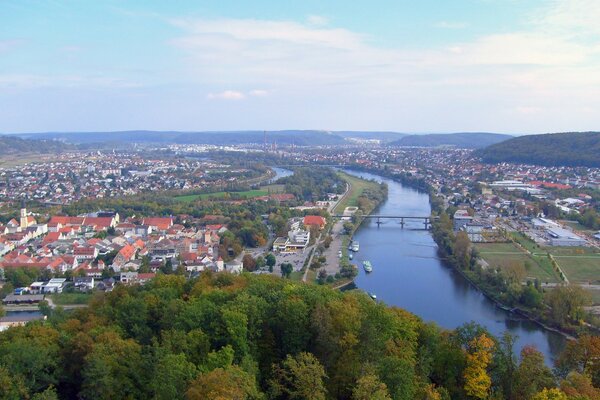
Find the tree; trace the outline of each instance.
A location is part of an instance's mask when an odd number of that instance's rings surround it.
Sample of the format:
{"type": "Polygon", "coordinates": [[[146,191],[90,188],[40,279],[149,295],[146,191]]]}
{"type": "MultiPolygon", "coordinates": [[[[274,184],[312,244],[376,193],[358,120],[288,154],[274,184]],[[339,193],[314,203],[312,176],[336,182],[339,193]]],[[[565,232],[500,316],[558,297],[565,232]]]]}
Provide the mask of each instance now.
{"type": "Polygon", "coordinates": [[[487,398],[491,385],[491,379],[487,372],[487,368],[492,358],[491,352],[494,347],[494,342],[484,333],[470,341],[468,346],[466,358],[467,364],[464,373],[464,377],[465,383],[464,387],[466,394],[474,398],[483,399],[487,398]]]}
{"type": "Polygon", "coordinates": [[[265,258],[261,256],[258,256],[255,261],[256,265],[256,269],[260,270],[264,268],[266,264],[265,258]]]}
{"type": "Polygon", "coordinates": [[[492,373],[493,380],[501,389],[507,399],[513,399],[513,389],[517,366],[517,362],[514,353],[514,345],[516,338],[507,331],[506,331],[495,348],[493,364],[494,366],[492,373]]]}
{"type": "Polygon", "coordinates": [[[54,387],[52,386],[51,386],[42,392],[34,394],[31,399],[34,400],[58,400],[58,395],[54,387]]]}
{"type": "Polygon", "coordinates": [[[591,295],[586,291],[577,285],[566,285],[560,286],[553,289],[547,294],[545,299],[547,304],[551,307],[551,311],[550,315],[553,321],[561,325],[573,321],[578,321],[583,318],[585,312],[584,307],[591,304],[591,295]]]}
{"type": "Polygon", "coordinates": [[[260,392],[258,391],[254,377],[237,366],[230,366],[225,368],[217,368],[209,372],[200,374],[191,384],[185,395],[186,399],[191,400],[204,400],[208,399],[227,400],[247,400],[260,398],[260,392]]]}
{"type": "Polygon", "coordinates": [[[0,318],[4,317],[6,314],[6,313],[2,305],[0,303],[0,318]]]}
{"type": "Polygon", "coordinates": [[[568,342],[565,349],[561,354],[556,363],[557,370],[561,376],[566,377],[569,372],[573,371],[590,376],[592,382],[595,387],[600,387],[600,365],[597,361],[600,357],[600,337],[584,335],[577,340],[568,342]]]}
{"type": "Polygon", "coordinates": [[[529,346],[525,346],[521,352],[521,362],[516,372],[514,392],[517,399],[526,399],[531,397],[538,392],[545,388],[553,388],[555,385],[554,378],[549,368],[545,365],[543,356],[536,348],[529,346]]]}
{"type": "Polygon", "coordinates": [[[600,399],[600,389],[594,387],[589,376],[585,374],[581,374],[577,372],[572,372],[561,382],[560,386],[561,390],[570,398],[579,399],[586,399],[595,400],[600,399]]]}
{"type": "Polygon", "coordinates": [[[324,284],[327,278],[327,271],[324,269],[320,269],[318,275],[317,280],[319,284],[324,284]]]}
{"type": "Polygon", "coordinates": [[[161,400],[182,399],[189,383],[196,377],[197,373],[196,366],[192,363],[186,360],[186,356],[182,353],[178,354],[168,354],[161,358],[156,365],[151,385],[156,400],[161,400]]]}
{"type": "Polygon", "coordinates": [[[265,259],[266,261],[266,265],[270,267],[271,267],[275,266],[276,262],[276,258],[272,253],[268,253],[265,259]]]}
{"type": "Polygon", "coordinates": [[[470,265],[470,254],[469,250],[471,246],[471,243],[467,234],[465,231],[459,231],[456,235],[454,245],[454,253],[459,264],[463,268],[468,268],[470,265]]]}
{"type": "Polygon", "coordinates": [[[272,394],[277,397],[282,395],[291,400],[326,400],[326,391],[323,380],[326,376],[325,371],[323,367],[315,356],[310,353],[302,352],[294,356],[288,355],[284,361],[279,365],[274,366],[273,371],[273,377],[270,383],[270,390],[272,394]]]}
{"type": "Polygon", "coordinates": [[[373,374],[368,374],[359,378],[352,392],[352,400],[392,400],[385,384],[381,382],[377,376],[373,374]]]}
{"type": "Polygon", "coordinates": [[[531,400],[568,400],[567,395],[560,390],[555,388],[551,388],[553,389],[544,389],[540,392],[531,397],[531,400]]]}
{"type": "Polygon", "coordinates": [[[290,263],[283,263],[280,265],[281,271],[281,273],[283,277],[289,278],[293,270],[293,265],[290,263]]]}
{"type": "Polygon", "coordinates": [[[251,254],[245,254],[242,259],[242,263],[245,270],[251,272],[255,271],[257,266],[255,259],[253,258],[251,254]]]}

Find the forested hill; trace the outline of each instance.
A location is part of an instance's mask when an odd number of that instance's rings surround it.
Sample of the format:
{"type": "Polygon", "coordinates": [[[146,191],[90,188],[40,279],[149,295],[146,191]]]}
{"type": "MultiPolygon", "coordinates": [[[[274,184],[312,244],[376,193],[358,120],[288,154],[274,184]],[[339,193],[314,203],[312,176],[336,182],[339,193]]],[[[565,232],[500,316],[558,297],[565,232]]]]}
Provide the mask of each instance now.
{"type": "MultiPolygon", "coordinates": [[[[144,286],[117,285],[110,294],[98,294],[87,308],[68,313],[41,307],[50,319],[0,332],[0,399],[60,399],[253,400],[347,400],[518,399],[568,399],[556,387],[555,377],[545,365],[541,354],[531,347],[523,350],[520,364],[512,354],[512,342],[508,337],[497,341],[480,327],[470,324],[449,332],[423,322],[408,312],[376,302],[362,292],[354,291],[344,293],[327,288],[268,276],[203,273],[199,278],[189,280],[179,275],[159,275],[144,286]],[[554,397],[537,397],[545,388],[553,391],[554,397]]],[[[598,359],[598,338],[583,339],[570,343],[559,365],[565,376],[565,389],[578,396],[569,399],[597,398],[577,395],[599,393],[591,386],[600,379],[599,367],[586,361],[598,359]]]]}
{"type": "Polygon", "coordinates": [[[514,136],[502,134],[474,132],[470,133],[430,134],[416,135],[412,135],[406,136],[389,144],[392,146],[404,146],[427,147],[450,146],[460,148],[474,149],[481,148],[510,139],[514,136]]]}
{"type": "Polygon", "coordinates": [[[19,134],[19,137],[37,139],[57,139],[76,144],[103,143],[164,143],[187,144],[231,145],[252,143],[261,144],[266,140],[268,144],[275,143],[279,144],[312,145],[333,145],[346,143],[344,138],[331,132],[312,130],[265,131],[207,131],[195,132],[134,130],[132,131],[97,132],[62,132],[28,133],[19,134]]]}
{"type": "Polygon", "coordinates": [[[550,166],[577,166],[600,167],[600,132],[574,132],[570,133],[560,133],[522,136],[511,139],[507,141],[490,146],[475,153],[488,163],[506,162],[513,162],[550,166]]]}
{"type": "Polygon", "coordinates": [[[52,140],[36,140],[22,139],[18,137],[6,135],[0,135],[0,155],[31,153],[51,153],[60,152],[66,149],[72,148],[73,147],[60,142],[52,140]]]}

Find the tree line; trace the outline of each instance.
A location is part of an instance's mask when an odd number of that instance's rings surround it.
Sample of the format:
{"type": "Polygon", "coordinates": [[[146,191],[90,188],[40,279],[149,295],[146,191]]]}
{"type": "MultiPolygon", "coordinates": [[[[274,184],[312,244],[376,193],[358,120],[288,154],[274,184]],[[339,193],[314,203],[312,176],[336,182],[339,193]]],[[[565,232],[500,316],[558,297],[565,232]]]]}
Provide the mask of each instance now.
{"type": "Polygon", "coordinates": [[[143,286],[118,285],[111,293],[96,295],[88,307],[68,314],[58,308],[51,313],[48,320],[35,322],[0,333],[0,398],[7,399],[257,399],[381,399],[466,399],[597,399],[600,380],[600,365],[594,362],[600,355],[600,338],[586,337],[569,344],[557,363],[556,375],[545,365],[541,354],[532,347],[523,348],[519,361],[514,355],[514,338],[508,334],[496,339],[481,327],[471,323],[452,331],[446,331],[401,309],[375,302],[361,291],[339,292],[322,286],[296,283],[270,276],[240,275],[206,273],[191,281],[176,275],[161,275],[143,286]]]}

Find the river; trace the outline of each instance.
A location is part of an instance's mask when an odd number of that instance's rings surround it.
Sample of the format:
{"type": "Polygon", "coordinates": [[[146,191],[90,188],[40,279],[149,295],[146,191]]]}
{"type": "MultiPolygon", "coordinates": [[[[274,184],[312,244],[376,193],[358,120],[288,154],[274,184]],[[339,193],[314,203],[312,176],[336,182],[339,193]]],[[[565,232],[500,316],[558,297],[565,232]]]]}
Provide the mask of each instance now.
{"type": "MultiPolygon", "coordinates": [[[[397,222],[386,222],[378,228],[374,221],[366,220],[353,237],[360,242],[360,249],[354,259],[360,271],[355,281],[356,287],[377,295],[378,300],[409,310],[426,321],[433,321],[445,328],[452,329],[471,321],[486,327],[490,332],[498,337],[506,330],[517,336],[515,347],[517,353],[525,345],[533,345],[543,353],[549,366],[564,347],[566,341],[561,335],[549,331],[530,321],[499,309],[453,269],[444,265],[437,255],[437,247],[430,233],[422,229],[424,224],[420,221],[408,222],[403,230],[397,222]],[[367,275],[361,267],[363,260],[370,260],[373,265],[373,272],[367,275]]],[[[368,173],[346,170],[349,174],[388,183],[388,198],[375,212],[384,215],[429,216],[430,210],[428,195],[407,187],[397,182],[368,173]]]]}

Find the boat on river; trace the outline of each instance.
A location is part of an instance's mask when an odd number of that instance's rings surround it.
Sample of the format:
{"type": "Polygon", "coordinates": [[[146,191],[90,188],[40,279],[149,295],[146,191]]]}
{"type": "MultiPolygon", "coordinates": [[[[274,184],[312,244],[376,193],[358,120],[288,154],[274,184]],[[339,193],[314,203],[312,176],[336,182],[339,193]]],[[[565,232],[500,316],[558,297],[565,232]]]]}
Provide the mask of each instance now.
{"type": "Polygon", "coordinates": [[[372,265],[370,261],[366,260],[367,261],[363,261],[363,267],[365,271],[365,272],[369,273],[373,271],[372,265]]]}
{"type": "Polygon", "coordinates": [[[352,243],[351,250],[355,252],[358,252],[360,247],[358,241],[353,241],[352,243]]]}
{"type": "Polygon", "coordinates": [[[377,298],[376,294],[375,294],[371,292],[369,292],[368,295],[374,300],[378,299],[377,298]]]}
{"type": "Polygon", "coordinates": [[[351,252],[349,255],[349,259],[352,260],[353,259],[353,255],[351,252]]]}

